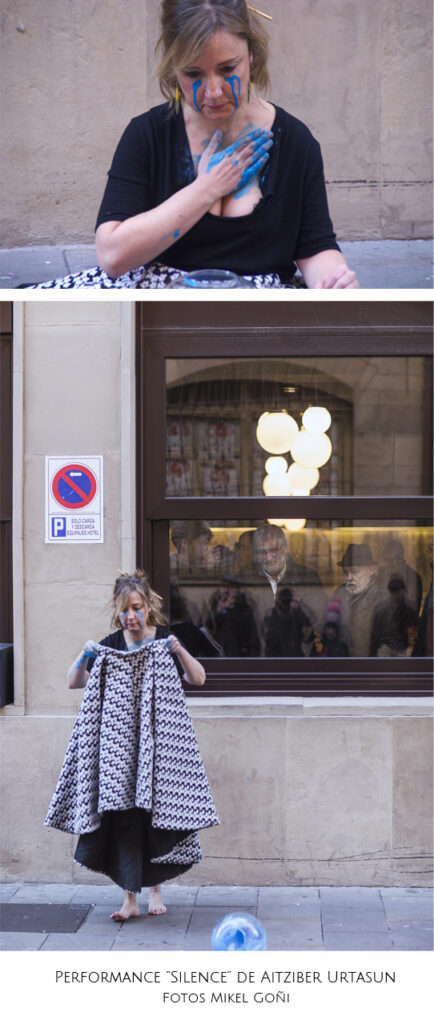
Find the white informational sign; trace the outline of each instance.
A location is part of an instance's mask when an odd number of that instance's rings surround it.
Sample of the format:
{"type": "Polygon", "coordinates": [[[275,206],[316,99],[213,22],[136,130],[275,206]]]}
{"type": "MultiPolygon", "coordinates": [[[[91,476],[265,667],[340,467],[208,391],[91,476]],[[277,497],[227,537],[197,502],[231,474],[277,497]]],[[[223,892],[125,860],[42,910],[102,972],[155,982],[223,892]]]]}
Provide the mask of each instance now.
{"type": "Polygon", "coordinates": [[[47,456],[45,472],[46,482],[45,543],[103,543],[103,456],[89,456],[53,457],[47,456]]]}

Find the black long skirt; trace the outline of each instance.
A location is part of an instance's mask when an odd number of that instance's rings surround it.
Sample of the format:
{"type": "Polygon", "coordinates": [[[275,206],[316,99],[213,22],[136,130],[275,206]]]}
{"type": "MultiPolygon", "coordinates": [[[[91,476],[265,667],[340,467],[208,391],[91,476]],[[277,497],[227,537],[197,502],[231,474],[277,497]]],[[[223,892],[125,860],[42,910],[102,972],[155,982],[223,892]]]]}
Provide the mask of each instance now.
{"type": "Polygon", "coordinates": [[[169,854],[174,846],[191,835],[192,830],[167,830],[153,828],[151,824],[151,812],[137,808],[122,811],[110,811],[103,814],[101,824],[97,830],[80,836],[75,853],[74,861],[90,869],[104,874],[126,891],[137,893],[145,886],[153,886],[186,872],[193,864],[151,863],[152,859],[169,854]]]}

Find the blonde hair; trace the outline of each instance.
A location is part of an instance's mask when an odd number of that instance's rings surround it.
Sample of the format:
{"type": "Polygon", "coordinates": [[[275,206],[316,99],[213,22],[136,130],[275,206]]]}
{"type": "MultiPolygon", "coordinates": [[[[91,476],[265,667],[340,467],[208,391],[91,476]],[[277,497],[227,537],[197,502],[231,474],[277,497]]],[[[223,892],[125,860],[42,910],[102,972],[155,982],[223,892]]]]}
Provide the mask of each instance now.
{"type": "Polygon", "coordinates": [[[133,573],[121,572],[115,581],[113,590],[112,605],[113,610],[111,623],[112,627],[122,627],[122,622],[120,616],[122,612],[126,610],[131,593],[137,591],[150,608],[148,620],[150,625],[166,625],[168,620],[162,611],[163,600],[151,587],[146,573],[140,569],[136,569],[133,573]]]}
{"type": "Polygon", "coordinates": [[[163,0],[161,14],[161,34],[157,47],[162,50],[163,56],[156,72],[163,95],[174,105],[174,96],[177,83],[176,69],[187,68],[194,65],[202,49],[216,32],[224,31],[246,40],[251,58],[251,81],[259,90],[264,91],[268,88],[270,83],[267,65],[269,47],[268,36],[257,15],[250,12],[244,0],[163,0]]]}

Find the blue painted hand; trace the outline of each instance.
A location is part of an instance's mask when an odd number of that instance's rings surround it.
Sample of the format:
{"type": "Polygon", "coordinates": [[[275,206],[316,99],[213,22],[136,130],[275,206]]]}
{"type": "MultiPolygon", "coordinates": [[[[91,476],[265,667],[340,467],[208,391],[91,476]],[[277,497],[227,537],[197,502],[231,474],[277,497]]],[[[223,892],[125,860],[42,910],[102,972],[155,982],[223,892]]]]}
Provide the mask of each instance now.
{"type": "Polygon", "coordinates": [[[76,660],[73,666],[74,669],[78,669],[87,661],[88,657],[94,657],[98,652],[98,644],[91,640],[88,640],[84,646],[80,654],[76,660]]]}
{"type": "Polygon", "coordinates": [[[273,134],[261,128],[246,131],[230,145],[222,149],[223,133],[219,130],[213,133],[210,140],[206,145],[197,165],[198,178],[203,174],[213,175],[210,185],[210,195],[214,201],[229,195],[233,195],[237,198],[242,194],[244,190],[252,188],[255,182],[255,178],[261,171],[269,157],[268,151],[273,144],[273,134]]]}
{"type": "Polygon", "coordinates": [[[178,639],[174,634],[170,634],[165,641],[165,645],[168,650],[173,654],[181,647],[180,643],[178,639]]]}
{"type": "Polygon", "coordinates": [[[273,145],[273,134],[262,129],[256,129],[250,131],[243,135],[225,149],[219,149],[210,157],[207,168],[208,173],[225,157],[232,157],[237,161],[238,156],[241,149],[248,145],[253,147],[250,158],[251,162],[255,163],[261,155],[273,145]]]}
{"type": "Polygon", "coordinates": [[[242,194],[244,195],[247,189],[253,185],[255,176],[259,175],[269,158],[269,154],[267,151],[273,143],[269,143],[257,150],[253,155],[252,161],[248,167],[244,170],[239,184],[231,193],[235,198],[239,198],[242,194]]]}

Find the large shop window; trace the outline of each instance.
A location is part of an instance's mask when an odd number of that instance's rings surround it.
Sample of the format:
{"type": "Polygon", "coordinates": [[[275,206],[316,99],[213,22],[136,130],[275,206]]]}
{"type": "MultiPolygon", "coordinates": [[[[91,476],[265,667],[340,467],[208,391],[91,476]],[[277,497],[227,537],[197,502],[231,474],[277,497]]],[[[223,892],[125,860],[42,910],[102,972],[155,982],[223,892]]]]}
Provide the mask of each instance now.
{"type": "Polygon", "coordinates": [[[430,494],[432,490],[431,405],[429,341],[419,333],[401,334],[399,346],[385,333],[353,329],[351,346],[346,329],[329,329],[326,346],[317,331],[300,339],[293,328],[273,340],[271,330],[246,332],[242,342],[228,329],[217,328],[214,340],[209,331],[161,332],[142,330],[138,339],[139,420],[138,438],[139,552],[170,607],[171,627],[193,653],[207,660],[208,693],[267,694],[420,694],[429,692],[432,649],[432,539],[430,494]]]}

